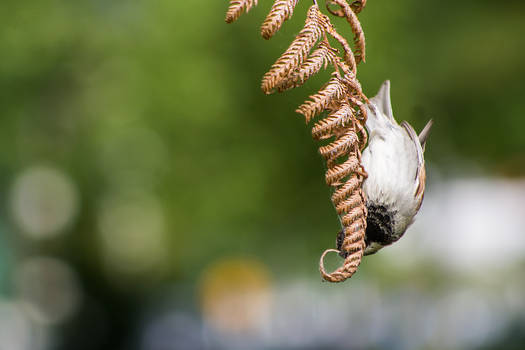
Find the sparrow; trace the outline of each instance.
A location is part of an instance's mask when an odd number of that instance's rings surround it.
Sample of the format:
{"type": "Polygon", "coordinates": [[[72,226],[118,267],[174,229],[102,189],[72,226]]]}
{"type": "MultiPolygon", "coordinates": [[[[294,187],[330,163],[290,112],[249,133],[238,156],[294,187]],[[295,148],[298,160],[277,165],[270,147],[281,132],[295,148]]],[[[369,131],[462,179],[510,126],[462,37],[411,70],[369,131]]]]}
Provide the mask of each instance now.
{"type": "MultiPolygon", "coordinates": [[[[424,156],[425,146],[433,121],[429,121],[418,136],[412,126],[404,120],[400,125],[394,120],[390,96],[390,81],[385,81],[380,88],[378,94],[369,100],[367,107],[368,116],[365,126],[368,133],[368,145],[362,153],[362,165],[368,175],[363,184],[362,189],[366,198],[367,216],[367,226],[365,236],[366,248],[363,255],[370,255],[400,239],[410,225],[414,222],[414,218],[421,206],[424,195],[426,176],[424,156]]],[[[342,239],[339,235],[337,241],[338,249],[341,250],[342,239]]]]}

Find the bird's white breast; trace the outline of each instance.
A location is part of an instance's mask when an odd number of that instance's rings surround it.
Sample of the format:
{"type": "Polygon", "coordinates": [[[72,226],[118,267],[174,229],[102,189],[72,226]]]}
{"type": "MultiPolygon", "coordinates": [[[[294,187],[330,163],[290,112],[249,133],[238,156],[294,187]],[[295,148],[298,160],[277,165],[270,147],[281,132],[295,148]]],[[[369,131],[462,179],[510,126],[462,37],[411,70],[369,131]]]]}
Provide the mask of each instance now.
{"type": "Polygon", "coordinates": [[[362,155],[362,163],[368,175],[363,184],[363,189],[367,199],[367,204],[382,205],[394,212],[394,232],[402,234],[411,222],[417,210],[418,203],[414,197],[417,187],[416,179],[418,166],[417,146],[409,136],[406,130],[397,124],[394,120],[382,115],[380,111],[372,105],[369,110],[366,126],[369,133],[369,143],[362,155]]]}

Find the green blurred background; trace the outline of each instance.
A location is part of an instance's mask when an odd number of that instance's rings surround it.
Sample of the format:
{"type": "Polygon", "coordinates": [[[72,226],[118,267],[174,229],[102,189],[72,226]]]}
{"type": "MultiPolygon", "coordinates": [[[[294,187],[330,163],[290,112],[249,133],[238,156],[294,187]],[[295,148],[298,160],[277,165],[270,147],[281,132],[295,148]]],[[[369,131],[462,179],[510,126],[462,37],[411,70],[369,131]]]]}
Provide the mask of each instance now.
{"type": "MultiPolygon", "coordinates": [[[[0,11],[0,350],[77,349],[521,349],[525,348],[525,104],[525,6],[522,0],[398,1],[370,0],[360,17],[367,39],[367,62],[359,67],[359,77],[366,94],[372,97],[384,79],[391,79],[394,112],[398,120],[407,120],[419,131],[430,117],[436,122],[427,147],[428,181],[426,199],[416,223],[399,243],[364,260],[356,276],[342,285],[321,284],[317,269],[320,252],[334,245],[338,224],[324,180],[324,167],[309,129],[293,110],[326,80],[330,72],[324,72],[300,89],[267,97],[259,89],[261,77],[301,28],[310,1],[300,1],[294,16],[270,42],[260,38],[259,27],[272,3],[266,0],[231,26],[224,23],[227,0],[199,1],[1,0],[0,11]]],[[[336,18],[335,25],[349,38],[348,24],[336,18]]]]}

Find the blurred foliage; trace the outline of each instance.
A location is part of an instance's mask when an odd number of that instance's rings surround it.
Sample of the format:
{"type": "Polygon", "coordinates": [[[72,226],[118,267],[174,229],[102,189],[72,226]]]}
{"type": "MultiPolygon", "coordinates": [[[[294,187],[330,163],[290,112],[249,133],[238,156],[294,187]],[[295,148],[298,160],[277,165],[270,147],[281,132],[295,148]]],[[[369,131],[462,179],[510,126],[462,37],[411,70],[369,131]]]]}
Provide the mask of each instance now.
{"type": "MultiPolygon", "coordinates": [[[[295,16],[272,41],[260,40],[257,27],[270,4],[264,3],[233,25],[223,24],[224,3],[212,0],[197,11],[191,2],[73,1],[40,1],[29,3],[7,0],[2,5],[0,82],[2,110],[1,161],[4,189],[13,173],[35,162],[54,163],[70,172],[81,188],[84,210],[79,225],[79,233],[70,239],[84,242],[73,255],[91,260],[93,222],[90,213],[100,195],[124,184],[126,174],[132,173],[139,186],[148,185],[163,198],[169,214],[173,252],[171,270],[185,274],[193,272],[208,255],[236,249],[258,255],[262,249],[287,261],[289,252],[266,237],[266,232],[277,232],[299,254],[316,253],[327,237],[304,239],[311,232],[334,232],[337,225],[322,178],[322,165],[307,129],[293,110],[327,75],[294,92],[268,97],[259,92],[259,78],[287,44],[302,22],[307,2],[301,2],[295,16]],[[146,136],[136,139],[136,130],[154,134],[155,143],[146,136]]],[[[430,118],[437,120],[428,151],[429,163],[448,171],[449,160],[467,159],[492,172],[524,174],[525,149],[523,107],[525,65],[524,13],[521,1],[473,1],[424,3],[406,0],[393,3],[384,1],[370,2],[361,17],[367,36],[368,60],[360,69],[361,82],[371,97],[383,79],[392,79],[394,108],[398,119],[407,119],[419,128],[430,118]]],[[[346,29],[342,20],[336,24],[346,29]]]]}
{"type": "MultiPolygon", "coordinates": [[[[2,0],[0,7],[0,191],[3,195],[1,232],[12,245],[14,258],[37,253],[62,256],[80,271],[86,289],[124,319],[137,296],[167,282],[194,283],[195,276],[216,257],[226,255],[258,256],[278,277],[301,273],[317,279],[316,261],[321,250],[331,245],[339,226],[323,178],[323,166],[316,145],[295,108],[327,78],[329,71],[299,89],[279,95],[264,96],[259,89],[260,79],[301,26],[309,1],[300,2],[294,16],[270,42],[260,38],[258,28],[270,6],[270,1],[260,1],[260,5],[233,25],[223,23],[227,1],[81,1],[46,0],[28,1],[2,0]],[[118,278],[108,270],[100,248],[99,213],[105,198],[139,191],[158,198],[164,211],[168,255],[154,271],[118,278]],[[57,167],[70,176],[80,192],[80,214],[66,235],[42,241],[27,241],[20,237],[20,228],[9,219],[8,199],[15,176],[28,167],[42,164],[57,167]]],[[[450,175],[474,168],[492,174],[525,176],[525,98],[525,10],[523,0],[492,1],[478,0],[424,2],[412,0],[371,0],[360,16],[367,38],[367,62],[360,67],[359,76],[366,93],[372,97],[383,80],[392,80],[394,112],[398,120],[406,119],[419,129],[432,117],[436,123],[426,151],[431,169],[439,169],[439,174],[450,175]]],[[[336,19],[336,25],[349,33],[345,21],[336,19]]]]}

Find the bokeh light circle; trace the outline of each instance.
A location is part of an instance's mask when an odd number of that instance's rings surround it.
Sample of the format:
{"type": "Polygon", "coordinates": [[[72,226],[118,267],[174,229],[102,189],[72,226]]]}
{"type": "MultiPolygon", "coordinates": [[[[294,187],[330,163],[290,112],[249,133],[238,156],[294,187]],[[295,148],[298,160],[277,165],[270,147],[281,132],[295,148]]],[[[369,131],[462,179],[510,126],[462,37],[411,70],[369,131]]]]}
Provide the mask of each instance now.
{"type": "Polygon", "coordinates": [[[271,286],[268,269],[262,264],[256,260],[244,258],[237,258],[215,262],[203,274],[200,286],[202,313],[207,322],[218,331],[228,334],[255,334],[264,332],[264,328],[268,325],[271,303],[271,286]]]}
{"type": "Polygon", "coordinates": [[[76,313],[80,306],[82,299],[82,291],[76,274],[68,264],[58,259],[50,257],[31,257],[21,262],[14,272],[15,287],[18,298],[24,307],[28,315],[36,322],[43,324],[50,325],[63,323],[76,313]]]}
{"type": "Polygon", "coordinates": [[[165,234],[165,218],[162,204],[154,195],[138,191],[125,193],[117,193],[109,195],[102,200],[98,213],[98,223],[101,248],[106,266],[112,273],[128,275],[141,274],[154,271],[161,267],[168,253],[165,234]]]}
{"type": "Polygon", "coordinates": [[[77,215],[79,199],[78,192],[69,176],[57,169],[43,166],[36,166],[26,170],[17,177],[11,191],[11,211],[14,219],[24,234],[36,239],[40,239],[53,237],[64,231],[77,215]]]}

